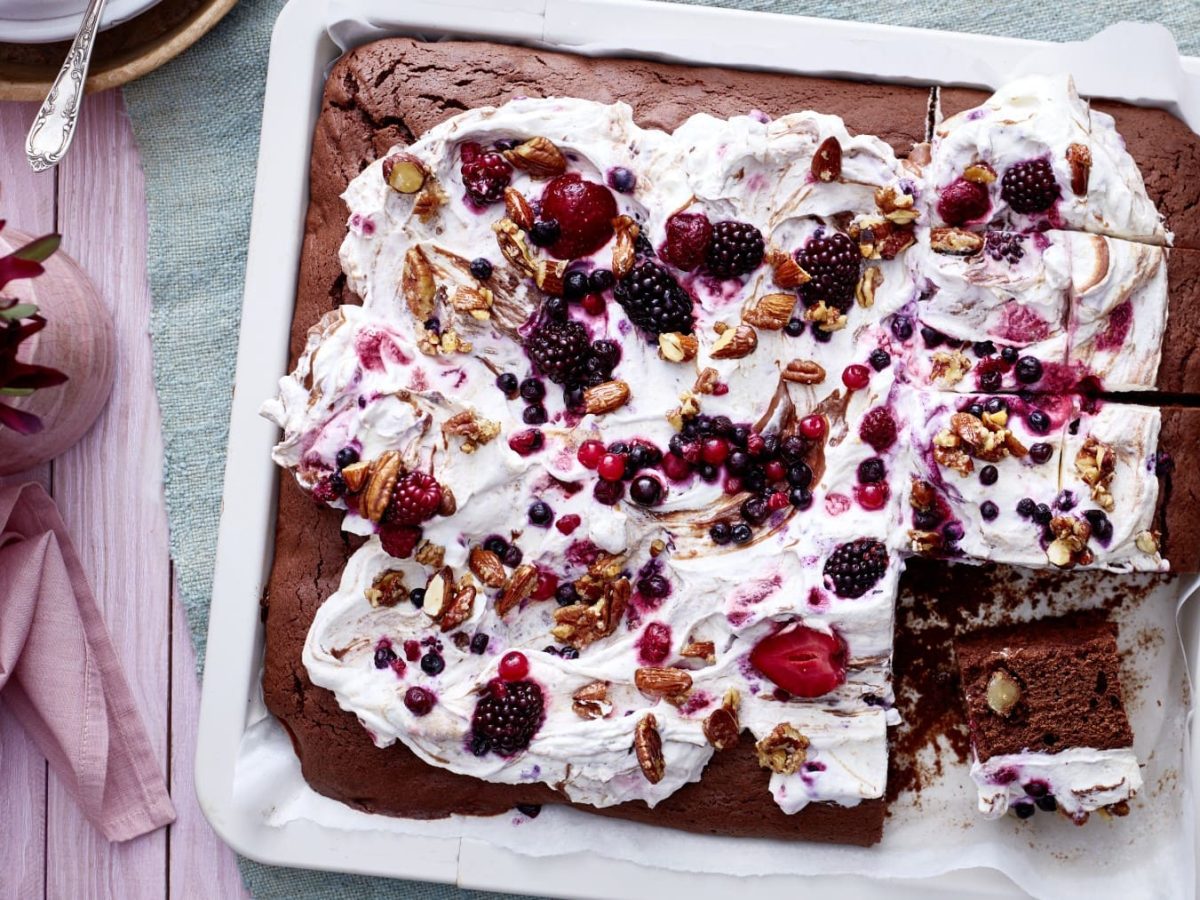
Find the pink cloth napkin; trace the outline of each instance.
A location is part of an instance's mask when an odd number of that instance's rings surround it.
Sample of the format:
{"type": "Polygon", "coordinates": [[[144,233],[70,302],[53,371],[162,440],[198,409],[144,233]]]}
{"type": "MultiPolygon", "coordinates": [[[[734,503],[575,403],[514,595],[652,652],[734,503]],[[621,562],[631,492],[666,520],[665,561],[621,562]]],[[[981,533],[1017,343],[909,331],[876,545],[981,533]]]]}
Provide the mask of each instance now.
{"type": "Polygon", "coordinates": [[[119,666],[108,631],[55,504],[38,484],[0,489],[0,699],[22,724],[97,829],[111,842],[131,839],[174,821],[175,813],[160,769],[130,689],[119,666]]]}

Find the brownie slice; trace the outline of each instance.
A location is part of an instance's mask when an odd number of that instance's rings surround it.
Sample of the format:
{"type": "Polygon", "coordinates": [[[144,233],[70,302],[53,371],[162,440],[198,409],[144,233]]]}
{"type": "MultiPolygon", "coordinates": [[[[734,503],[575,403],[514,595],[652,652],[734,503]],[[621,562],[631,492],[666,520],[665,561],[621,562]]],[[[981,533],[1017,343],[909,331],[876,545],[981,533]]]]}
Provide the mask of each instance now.
{"type": "Polygon", "coordinates": [[[1200,467],[1188,461],[1200,446],[1200,408],[1174,406],[1162,408],[1158,448],[1159,497],[1156,524],[1160,542],[1160,552],[1169,560],[1173,573],[1200,573],[1200,467]]]}

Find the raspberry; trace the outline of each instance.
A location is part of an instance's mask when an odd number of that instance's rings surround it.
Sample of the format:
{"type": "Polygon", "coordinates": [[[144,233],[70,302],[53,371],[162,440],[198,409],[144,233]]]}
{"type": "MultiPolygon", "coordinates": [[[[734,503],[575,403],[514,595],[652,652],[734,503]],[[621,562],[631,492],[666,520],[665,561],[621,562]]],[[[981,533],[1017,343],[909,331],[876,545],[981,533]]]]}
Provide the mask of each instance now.
{"type": "Polygon", "coordinates": [[[791,695],[803,698],[815,698],[834,690],[845,681],[847,649],[841,637],[802,626],[780,631],[761,640],[751,651],[750,661],[754,668],[791,695]]]}
{"type": "Polygon", "coordinates": [[[982,219],[987,215],[990,205],[988,191],[986,185],[969,181],[964,178],[959,178],[940,191],[937,207],[938,214],[945,223],[951,226],[958,226],[974,220],[982,219]]]}
{"type": "Polygon", "coordinates": [[[1001,196],[1015,212],[1025,214],[1044,212],[1060,197],[1060,191],[1050,162],[1045,159],[1033,159],[1016,164],[1006,169],[1001,182],[1001,196]]]}
{"type": "Polygon", "coordinates": [[[385,522],[381,526],[379,533],[382,547],[386,553],[397,558],[407,558],[411,556],[422,535],[422,528],[411,525],[395,525],[385,522]]]}
{"type": "Polygon", "coordinates": [[[659,622],[651,622],[646,627],[638,643],[640,660],[651,665],[658,665],[665,661],[671,650],[671,630],[669,625],[659,622]]]}
{"type": "Polygon", "coordinates": [[[492,681],[475,707],[472,719],[471,750],[477,756],[483,756],[492,751],[501,756],[511,756],[527,747],[542,722],[544,702],[542,691],[536,683],[528,681],[504,682],[498,679],[492,681]]]}
{"type": "Polygon", "coordinates": [[[861,251],[849,237],[839,232],[824,234],[818,232],[796,256],[797,261],[811,279],[801,287],[801,296],[806,306],[811,307],[822,301],[845,314],[853,304],[860,273],[861,251]]]}
{"type": "Polygon", "coordinates": [[[610,190],[601,184],[584,180],[578,173],[569,173],[557,177],[546,186],[541,199],[541,213],[544,218],[556,220],[561,233],[549,246],[549,253],[560,259],[573,259],[596,252],[610,240],[613,234],[612,220],[618,216],[616,201],[610,190]]]}
{"type": "Polygon", "coordinates": [[[860,437],[877,452],[883,452],[893,444],[897,437],[897,429],[895,421],[889,409],[885,407],[877,407],[868,411],[864,416],[859,429],[860,437]]]}
{"type": "Polygon", "coordinates": [[[615,297],[635,326],[653,336],[673,332],[689,334],[693,331],[692,313],[693,299],[665,268],[652,261],[645,261],[638,264],[625,278],[618,282],[613,291],[615,297]]]}
{"type": "Polygon", "coordinates": [[[764,240],[758,228],[748,223],[729,220],[717,223],[712,229],[712,235],[705,254],[706,269],[712,274],[720,278],[733,278],[749,273],[759,266],[762,261],[765,250],[764,240]]]}
{"type": "Polygon", "coordinates": [[[712,225],[706,216],[702,214],[679,213],[670,217],[666,224],[666,243],[663,255],[674,266],[685,271],[692,271],[704,261],[705,253],[712,236],[712,225]]]}
{"type": "Polygon", "coordinates": [[[995,261],[1007,260],[1011,265],[1020,261],[1024,254],[1024,235],[1018,233],[999,231],[989,231],[985,237],[985,252],[995,261]]]}
{"type": "Polygon", "coordinates": [[[469,142],[462,145],[460,152],[462,161],[461,168],[461,175],[468,194],[477,204],[486,205],[499,201],[503,196],[504,188],[509,185],[513,168],[499,153],[492,151],[485,152],[478,143],[469,142]]]}
{"type": "Polygon", "coordinates": [[[437,513],[442,497],[442,488],[432,476],[422,472],[414,471],[406,474],[399,479],[393,491],[392,499],[385,513],[385,520],[388,524],[399,525],[417,525],[431,518],[437,513]]]}
{"type": "Polygon", "coordinates": [[[851,599],[860,597],[872,588],[882,577],[888,565],[888,554],[885,545],[875,539],[863,538],[838,546],[826,561],[824,571],[826,585],[840,597],[851,599]]]}
{"type": "Polygon", "coordinates": [[[527,340],[526,349],[538,369],[552,381],[561,385],[574,384],[583,376],[590,351],[590,341],[586,328],[574,320],[556,321],[550,320],[541,325],[527,340]]]}

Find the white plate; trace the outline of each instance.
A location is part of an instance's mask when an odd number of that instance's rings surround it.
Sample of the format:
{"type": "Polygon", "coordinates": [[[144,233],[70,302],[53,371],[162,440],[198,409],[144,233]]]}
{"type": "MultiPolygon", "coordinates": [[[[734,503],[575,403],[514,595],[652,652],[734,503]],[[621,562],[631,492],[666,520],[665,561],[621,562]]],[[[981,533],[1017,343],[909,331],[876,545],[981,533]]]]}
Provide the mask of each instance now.
{"type": "MultiPolygon", "coordinates": [[[[291,0],[277,21],[272,40],[248,259],[236,381],[212,601],[195,775],[199,803],[218,834],[240,853],[269,864],[458,883],[464,887],[576,897],[768,897],[794,894],[796,877],[739,878],[672,871],[585,855],[532,858],[473,838],[439,836],[437,827],[416,835],[342,830],[304,819],[268,826],[265,816],[286,798],[234,791],[235,768],[248,724],[261,716],[260,682],[263,634],[258,610],[273,556],[276,471],[268,455],[278,431],[257,413],[284,373],[306,210],[311,141],[326,70],[339,51],[326,33],[330,0],[291,0]]],[[[1125,55],[1128,32],[1101,35],[1084,49],[1048,43],[619,0],[437,0],[334,0],[333,11],[358,10],[361,20],[390,22],[390,32],[432,38],[451,36],[537,44],[587,53],[637,53],[715,64],[895,81],[998,85],[1022,62],[1037,61],[1046,71],[1073,70],[1082,93],[1171,108],[1195,129],[1200,126],[1200,59],[1180,60],[1166,30],[1142,29],[1138,67],[1095,65],[1125,55]]],[[[827,876],[805,879],[802,888],[818,896],[911,897],[1014,896],[1014,885],[996,870],[978,868],[915,881],[881,881],[859,876],[827,876]]],[[[1183,633],[1193,664],[1200,654],[1200,616],[1190,609],[1183,633]]],[[[345,27],[338,34],[365,39],[370,31],[345,27]]]]}
{"type": "MultiPolygon", "coordinates": [[[[41,43],[73,39],[78,30],[88,0],[0,0],[0,41],[19,43],[41,43]]],[[[103,30],[128,20],[153,7],[160,0],[109,0],[101,20],[103,30]]]]}

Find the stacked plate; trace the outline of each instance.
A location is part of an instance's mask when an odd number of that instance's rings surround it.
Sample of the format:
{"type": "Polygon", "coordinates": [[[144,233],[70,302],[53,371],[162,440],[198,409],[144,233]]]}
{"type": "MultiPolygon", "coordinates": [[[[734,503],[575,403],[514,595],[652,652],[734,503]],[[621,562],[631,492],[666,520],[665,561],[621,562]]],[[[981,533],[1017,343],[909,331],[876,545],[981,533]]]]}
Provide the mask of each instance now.
{"type": "MultiPolygon", "coordinates": [[[[80,24],[88,0],[0,0],[0,41],[18,43],[31,42],[38,43],[73,39],[80,24]]],[[[109,0],[102,17],[102,28],[107,28],[127,20],[154,6],[160,0],[109,0]]]]}

